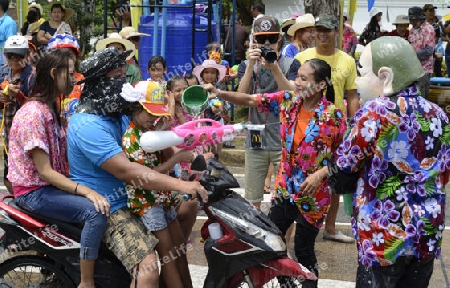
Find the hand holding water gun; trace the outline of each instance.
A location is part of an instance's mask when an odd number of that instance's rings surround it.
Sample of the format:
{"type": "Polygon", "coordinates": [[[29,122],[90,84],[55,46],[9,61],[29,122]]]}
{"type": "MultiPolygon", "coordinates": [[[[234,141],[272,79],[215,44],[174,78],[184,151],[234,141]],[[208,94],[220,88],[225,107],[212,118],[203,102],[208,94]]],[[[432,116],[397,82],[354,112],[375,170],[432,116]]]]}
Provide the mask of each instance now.
{"type": "Polygon", "coordinates": [[[234,133],[239,133],[244,129],[263,130],[266,125],[248,125],[244,124],[222,125],[218,122],[210,119],[198,119],[200,120],[191,121],[172,129],[172,131],[152,131],[146,132],[141,136],[140,143],[142,148],[147,152],[153,152],[165,149],[171,146],[176,146],[181,149],[192,150],[199,146],[215,144],[227,141],[231,141],[234,137],[234,133]],[[212,126],[207,126],[204,124],[209,124],[212,126]]]}

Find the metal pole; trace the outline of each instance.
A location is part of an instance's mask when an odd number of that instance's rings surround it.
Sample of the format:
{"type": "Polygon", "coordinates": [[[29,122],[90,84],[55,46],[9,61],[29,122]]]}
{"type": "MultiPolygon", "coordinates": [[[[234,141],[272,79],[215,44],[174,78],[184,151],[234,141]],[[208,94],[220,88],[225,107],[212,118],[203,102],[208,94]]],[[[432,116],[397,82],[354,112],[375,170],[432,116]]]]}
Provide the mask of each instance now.
{"type": "Polygon", "coordinates": [[[159,7],[156,7],[155,5],[154,16],[154,27],[153,36],[152,34],[153,40],[152,55],[157,55],[157,44],[158,38],[159,20],[159,7]]]}
{"type": "Polygon", "coordinates": [[[107,36],[107,29],[108,31],[107,26],[108,26],[107,21],[107,0],[105,0],[103,1],[103,5],[104,13],[103,14],[104,18],[103,16],[104,20],[103,18],[104,26],[104,32],[103,30],[104,38],[108,37],[107,36]]]}
{"type": "Polygon", "coordinates": [[[196,27],[196,0],[193,0],[192,15],[192,29],[191,40],[192,38],[191,45],[191,55],[192,67],[194,67],[196,63],[195,62],[195,45],[196,27]]]}
{"type": "MultiPolygon", "coordinates": [[[[160,55],[164,58],[165,58],[166,42],[166,35],[167,17],[167,9],[168,8],[164,7],[162,9],[163,16],[162,17],[162,27],[161,46],[161,51],[160,55]]],[[[166,6],[167,4],[167,0],[163,0],[163,6],[166,6]]]]}

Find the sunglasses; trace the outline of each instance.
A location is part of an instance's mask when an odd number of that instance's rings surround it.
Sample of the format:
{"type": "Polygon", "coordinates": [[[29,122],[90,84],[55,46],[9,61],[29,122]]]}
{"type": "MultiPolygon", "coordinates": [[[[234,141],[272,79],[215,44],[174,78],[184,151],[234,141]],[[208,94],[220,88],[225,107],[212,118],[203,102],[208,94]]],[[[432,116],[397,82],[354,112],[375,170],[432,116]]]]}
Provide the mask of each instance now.
{"type": "Polygon", "coordinates": [[[12,53],[6,53],[7,60],[8,58],[9,60],[16,59],[24,59],[25,57],[25,55],[21,55],[12,53]]]}
{"type": "Polygon", "coordinates": [[[270,44],[274,44],[278,42],[279,36],[279,34],[271,34],[267,35],[259,35],[255,36],[255,39],[257,43],[262,44],[266,43],[267,39],[268,40],[270,44]]]}

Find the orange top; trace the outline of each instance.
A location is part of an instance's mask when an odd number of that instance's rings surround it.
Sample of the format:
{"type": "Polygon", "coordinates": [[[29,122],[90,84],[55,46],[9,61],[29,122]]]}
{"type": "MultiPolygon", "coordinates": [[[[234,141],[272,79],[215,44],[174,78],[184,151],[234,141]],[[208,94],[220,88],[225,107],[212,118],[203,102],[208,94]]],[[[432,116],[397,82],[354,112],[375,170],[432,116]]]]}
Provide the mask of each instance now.
{"type": "Polygon", "coordinates": [[[299,112],[297,115],[297,122],[294,135],[292,151],[296,151],[298,147],[305,135],[306,129],[311,119],[314,115],[316,111],[307,111],[302,105],[299,110],[299,112]]]}

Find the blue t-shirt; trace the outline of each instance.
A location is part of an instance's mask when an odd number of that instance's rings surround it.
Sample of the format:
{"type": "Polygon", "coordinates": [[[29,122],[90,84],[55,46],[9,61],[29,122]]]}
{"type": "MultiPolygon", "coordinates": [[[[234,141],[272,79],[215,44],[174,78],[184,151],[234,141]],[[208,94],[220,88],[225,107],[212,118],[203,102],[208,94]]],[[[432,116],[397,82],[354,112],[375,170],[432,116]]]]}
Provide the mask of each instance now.
{"type": "Polygon", "coordinates": [[[1,66],[6,63],[6,60],[3,53],[3,49],[6,41],[9,37],[17,34],[17,24],[5,11],[4,16],[0,18],[0,66],[1,66]]]}
{"type": "Polygon", "coordinates": [[[107,116],[98,116],[93,114],[83,113],[76,113],[70,118],[68,129],[68,159],[70,170],[70,178],[74,181],[90,188],[102,195],[111,203],[110,211],[111,213],[127,205],[127,196],[124,182],[100,167],[106,161],[115,155],[123,152],[122,147],[122,136],[129,125],[130,121],[128,117],[124,116],[118,118],[107,116]]]}
{"type": "Polygon", "coordinates": [[[290,58],[294,58],[298,53],[299,52],[297,46],[293,44],[289,44],[283,49],[281,54],[285,56],[290,58]]]}

